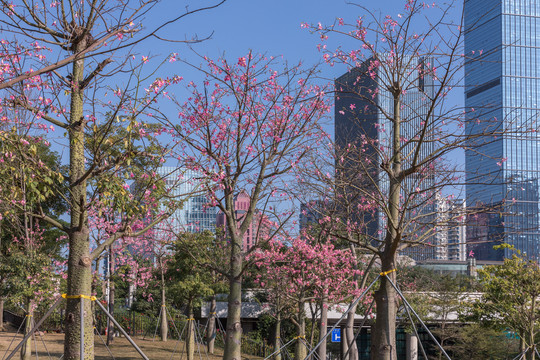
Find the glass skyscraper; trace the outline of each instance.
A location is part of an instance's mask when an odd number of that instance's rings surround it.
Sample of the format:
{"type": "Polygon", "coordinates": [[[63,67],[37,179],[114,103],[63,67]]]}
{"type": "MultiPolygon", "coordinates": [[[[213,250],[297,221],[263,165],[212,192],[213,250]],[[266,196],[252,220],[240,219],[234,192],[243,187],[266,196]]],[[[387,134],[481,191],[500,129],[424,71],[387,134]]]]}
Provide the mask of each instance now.
{"type": "MultiPolygon", "coordinates": [[[[351,182],[350,193],[345,185],[339,197],[348,197],[350,202],[349,208],[363,208],[370,197],[367,192],[384,204],[388,198],[389,186],[388,175],[380,169],[381,165],[390,158],[392,146],[393,124],[390,120],[393,114],[393,96],[383,84],[376,69],[376,77],[369,74],[372,59],[368,59],[360,67],[354,68],[335,80],[336,93],[335,102],[335,141],[338,160],[342,156],[351,158],[349,145],[357,146],[362,151],[356,160],[348,160],[342,164],[336,163],[336,178],[351,182]],[[359,193],[355,193],[354,188],[363,188],[359,193]],[[367,177],[374,179],[362,183],[367,177]]],[[[433,96],[433,79],[431,75],[422,73],[429,60],[418,57],[407,57],[403,62],[409,64],[410,70],[407,77],[403,79],[403,88],[408,90],[402,95],[401,126],[403,164],[409,163],[415,143],[407,140],[418,137],[429,110],[430,103],[428,98],[433,96]]],[[[411,244],[415,242],[415,234],[433,232],[435,202],[434,178],[422,175],[408,177],[402,185],[401,197],[409,202],[404,209],[406,218],[405,223],[410,223],[404,235],[411,244]]],[[[386,217],[380,207],[372,207],[372,211],[360,211],[355,214],[349,214],[350,220],[362,224],[368,237],[375,243],[382,243],[386,228],[386,217]]],[[[417,260],[432,259],[436,257],[435,251],[436,247],[417,244],[401,252],[417,260]]],[[[424,142],[420,159],[425,158],[434,151],[434,142],[429,138],[424,142]]],[[[420,242],[426,244],[435,240],[433,236],[420,242]]],[[[433,135],[432,129],[427,130],[428,137],[433,135]]]]}
{"type": "Polygon", "coordinates": [[[190,170],[184,170],[172,167],[162,167],[158,170],[158,174],[164,178],[165,186],[169,189],[169,196],[173,197],[180,201],[185,200],[180,209],[176,210],[171,216],[168,221],[175,231],[180,232],[189,232],[193,233],[207,230],[215,232],[216,228],[216,218],[217,212],[216,208],[207,206],[208,200],[206,195],[197,190],[201,181],[200,179],[201,175],[194,171],[190,170]]]}
{"type": "Polygon", "coordinates": [[[540,238],[539,219],[539,181],[540,159],[538,118],[540,106],[540,1],[530,0],[464,0],[465,38],[465,104],[467,111],[466,131],[468,135],[489,134],[470,140],[466,152],[466,183],[467,205],[478,213],[469,216],[467,235],[468,248],[474,252],[476,258],[483,260],[499,260],[510,255],[509,250],[493,251],[493,245],[502,242],[512,244],[530,257],[538,259],[540,238]]]}

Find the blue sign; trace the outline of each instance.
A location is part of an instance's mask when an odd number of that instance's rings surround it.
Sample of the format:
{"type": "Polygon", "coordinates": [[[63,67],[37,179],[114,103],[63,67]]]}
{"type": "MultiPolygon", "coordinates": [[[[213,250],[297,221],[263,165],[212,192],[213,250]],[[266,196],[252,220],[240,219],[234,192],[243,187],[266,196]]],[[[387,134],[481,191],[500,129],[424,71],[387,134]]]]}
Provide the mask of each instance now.
{"type": "Polygon", "coordinates": [[[505,330],[504,333],[505,334],[507,338],[512,339],[520,339],[519,334],[513,331],[507,330],[505,330]]]}
{"type": "Polygon", "coordinates": [[[341,342],[341,329],[339,328],[337,328],[332,330],[331,338],[331,342],[341,342]]]}

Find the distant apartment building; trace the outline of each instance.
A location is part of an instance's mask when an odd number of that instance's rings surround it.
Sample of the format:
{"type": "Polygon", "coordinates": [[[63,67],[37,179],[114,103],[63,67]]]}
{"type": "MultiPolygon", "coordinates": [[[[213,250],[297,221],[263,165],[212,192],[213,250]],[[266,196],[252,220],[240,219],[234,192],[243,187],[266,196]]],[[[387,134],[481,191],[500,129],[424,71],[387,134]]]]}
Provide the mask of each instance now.
{"type": "Polygon", "coordinates": [[[437,226],[434,237],[435,239],[435,260],[451,260],[466,261],[466,204],[464,199],[449,199],[438,196],[437,201],[437,226]]]}
{"type": "MultiPolygon", "coordinates": [[[[259,242],[260,239],[265,239],[269,235],[270,227],[270,223],[267,217],[261,214],[256,210],[253,216],[253,218],[243,238],[243,246],[242,244],[243,251],[247,251],[259,242]]],[[[243,190],[235,196],[234,205],[235,216],[239,224],[243,223],[244,218],[250,205],[251,200],[249,194],[243,190]]],[[[227,221],[224,212],[218,212],[216,218],[216,226],[223,229],[226,233],[227,229],[227,221]]]]}

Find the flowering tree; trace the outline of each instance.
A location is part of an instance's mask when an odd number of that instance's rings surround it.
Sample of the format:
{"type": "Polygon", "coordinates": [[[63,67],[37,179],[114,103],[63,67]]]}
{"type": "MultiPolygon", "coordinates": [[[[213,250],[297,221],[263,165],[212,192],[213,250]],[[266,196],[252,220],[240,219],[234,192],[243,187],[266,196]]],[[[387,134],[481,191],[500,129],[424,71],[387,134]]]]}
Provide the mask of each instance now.
{"type": "MultiPolygon", "coordinates": [[[[355,257],[347,250],[335,249],[332,244],[312,244],[304,239],[296,238],[291,241],[290,246],[283,242],[273,241],[269,243],[267,249],[254,252],[251,256],[256,266],[260,271],[255,280],[263,289],[269,289],[270,302],[274,305],[274,311],[279,312],[289,305],[292,315],[291,319],[297,328],[298,341],[296,343],[295,359],[301,360],[306,357],[306,349],[302,339],[305,339],[305,305],[310,302],[322,302],[321,311],[324,316],[329,304],[337,304],[348,300],[359,293],[354,285],[355,277],[360,271],[355,269],[355,257]]],[[[326,335],[326,317],[321,316],[321,338],[326,335]]],[[[275,344],[280,334],[276,332],[275,344]]],[[[319,355],[326,356],[325,351],[319,355]]],[[[279,320],[277,327],[279,330],[279,320]]]]}
{"type": "MultiPolygon", "coordinates": [[[[125,236],[135,236],[152,227],[151,223],[139,231],[133,231],[132,222],[147,213],[144,198],[158,180],[151,169],[141,167],[140,186],[143,190],[136,196],[129,191],[131,167],[137,167],[133,160],[137,157],[162,157],[166,152],[165,148],[149,147],[153,138],[161,132],[159,128],[153,129],[146,124],[153,103],[161,94],[160,89],[169,83],[179,81],[179,77],[164,78],[157,84],[145,84],[148,91],[144,91],[144,63],[148,62],[148,57],[141,58],[127,50],[142,40],[158,35],[158,30],[193,12],[185,12],[153,29],[146,30],[142,25],[142,17],[157,5],[156,1],[133,2],[96,0],[91,2],[47,1],[14,3],[2,0],[0,6],[3,35],[14,34],[17,40],[4,39],[0,41],[1,55],[0,86],[3,90],[1,104],[2,122],[21,122],[32,132],[41,135],[58,128],[65,133],[69,171],[66,178],[68,191],[69,224],[62,223],[59,219],[39,211],[32,215],[50,223],[67,234],[69,245],[67,291],[69,296],[91,295],[91,261],[116,240],[125,236]],[[102,202],[116,205],[123,222],[115,233],[90,252],[88,217],[88,210],[98,193],[102,193],[102,202]],[[118,144],[122,151],[111,151],[118,144]],[[114,84],[106,82],[115,77],[114,84]]],[[[66,321],[65,360],[79,358],[80,329],[79,306],[84,304],[85,359],[93,359],[92,311],[89,301],[69,298],[67,302],[66,321]]],[[[46,184],[49,191],[57,191],[64,177],[50,177],[46,184]]],[[[31,144],[25,137],[14,141],[31,148],[31,144]]],[[[47,173],[47,169],[38,165],[36,176],[47,173]]]]}
{"type": "Polygon", "coordinates": [[[209,195],[209,205],[218,207],[225,217],[227,236],[230,242],[230,262],[226,274],[229,282],[228,315],[224,359],[229,360],[240,358],[241,330],[240,320],[242,277],[246,267],[243,250],[243,238],[253,221],[258,219],[255,238],[264,233],[264,239],[270,239],[283,227],[291,212],[276,207],[276,202],[288,198],[286,176],[322,137],[319,121],[329,108],[324,99],[324,88],[310,84],[314,70],[303,71],[298,67],[281,66],[276,59],[249,53],[232,63],[224,59],[214,61],[205,57],[205,67],[200,69],[207,77],[201,86],[191,82],[188,86],[191,95],[186,103],[179,103],[178,121],[166,119],[179,145],[178,157],[184,167],[194,170],[209,180],[204,187],[209,195]],[[235,209],[235,198],[243,190],[250,197],[245,209],[235,209]],[[264,224],[270,220],[276,225],[269,229],[264,224]]]}
{"type": "Polygon", "coordinates": [[[399,15],[380,17],[366,8],[358,6],[366,15],[357,17],[351,24],[341,18],[329,26],[303,24],[321,37],[320,50],[326,63],[332,66],[345,65],[349,72],[336,80],[336,142],[320,157],[312,159],[310,165],[301,167],[311,172],[298,175],[303,186],[312,186],[311,199],[315,193],[325,205],[319,218],[330,234],[351,242],[376,256],[384,273],[375,296],[377,318],[372,335],[372,358],[387,360],[396,358],[395,333],[397,305],[396,293],[389,280],[395,283],[396,256],[401,251],[420,254],[434,249],[433,234],[442,221],[435,208],[438,193],[461,182],[458,165],[446,161],[455,149],[466,148],[471,151],[482,151],[476,145],[488,143],[504,130],[488,121],[482,124],[484,130],[464,132],[465,118],[463,109],[446,102],[450,90],[459,83],[460,69],[463,64],[462,39],[462,25],[448,22],[449,7],[441,7],[414,0],[407,0],[399,15]],[[329,39],[334,36],[346,37],[358,45],[351,49],[340,48],[329,50],[329,39]]]}
{"type": "Polygon", "coordinates": [[[230,266],[228,256],[230,252],[230,245],[223,235],[222,230],[218,228],[215,234],[208,231],[200,233],[191,233],[187,232],[176,234],[176,241],[173,246],[174,258],[168,265],[168,279],[181,280],[179,285],[172,284],[171,288],[176,292],[175,297],[185,303],[188,297],[192,297],[191,302],[198,301],[206,294],[210,300],[209,315],[207,319],[206,333],[207,347],[208,352],[213,354],[216,335],[216,317],[217,295],[228,291],[228,283],[226,275],[230,266]],[[187,287],[191,291],[186,291],[183,295],[178,293],[183,287],[187,287]]]}
{"type": "MultiPolygon", "coordinates": [[[[129,284],[130,290],[127,298],[132,301],[132,289],[139,287],[146,287],[153,276],[153,268],[151,261],[155,249],[160,249],[161,242],[153,239],[151,229],[144,235],[136,238],[125,236],[106,247],[106,252],[102,254],[106,264],[103,294],[107,300],[109,313],[114,316],[116,285],[115,279],[119,279],[123,282],[129,284]]],[[[88,211],[91,246],[92,250],[98,247],[103,243],[108,241],[110,237],[115,235],[122,225],[121,215],[116,211],[114,207],[106,206],[97,200],[88,211]]],[[[108,319],[107,324],[107,346],[114,340],[114,324],[108,319]]],[[[94,259],[94,278],[101,277],[99,269],[103,259],[101,255],[94,259]]],[[[132,230],[136,232],[145,227],[144,219],[131,222],[132,230]]],[[[148,206],[149,212],[145,218],[152,218],[152,206],[148,206]]],[[[146,198],[147,205],[159,205],[152,202],[152,198],[146,198]]],[[[155,207],[153,211],[159,211],[155,207]]]]}
{"type": "MultiPolygon", "coordinates": [[[[38,223],[24,230],[25,236],[20,238],[14,237],[8,245],[2,251],[0,265],[0,276],[2,280],[2,286],[0,286],[0,296],[9,296],[12,303],[22,305],[26,314],[23,333],[27,334],[33,326],[33,321],[34,310],[40,302],[47,302],[53,295],[58,293],[60,280],[51,260],[50,254],[47,250],[47,244],[43,236],[44,230],[39,228],[38,223]]],[[[31,359],[32,353],[31,337],[21,348],[21,360],[31,359]]]]}
{"type": "MultiPolygon", "coordinates": [[[[54,193],[49,190],[48,184],[65,169],[59,163],[59,155],[49,150],[47,146],[43,145],[40,138],[36,138],[27,134],[27,129],[16,123],[9,128],[0,126],[0,154],[0,176],[3,180],[0,189],[0,299],[2,303],[7,298],[13,303],[20,304],[26,311],[25,335],[31,328],[35,307],[53,294],[57,289],[59,278],[56,274],[53,260],[59,260],[63,242],[59,232],[48,224],[29,214],[38,210],[50,215],[62,214],[65,210],[64,193],[54,193]],[[36,172],[36,168],[47,167],[49,172],[36,172]]],[[[22,348],[21,356],[25,359],[31,358],[31,345],[29,340],[22,348]]],[[[0,323],[4,322],[0,317],[0,323]]]]}

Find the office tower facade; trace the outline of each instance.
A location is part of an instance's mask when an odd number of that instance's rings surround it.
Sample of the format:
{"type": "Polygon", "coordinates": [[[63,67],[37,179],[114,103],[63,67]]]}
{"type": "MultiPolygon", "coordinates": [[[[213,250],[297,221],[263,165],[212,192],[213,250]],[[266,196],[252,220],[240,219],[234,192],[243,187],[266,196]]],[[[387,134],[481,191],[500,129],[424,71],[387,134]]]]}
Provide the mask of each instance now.
{"type": "Polygon", "coordinates": [[[323,216],[325,209],[328,204],[321,200],[314,200],[309,202],[300,204],[299,223],[299,228],[300,232],[308,230],[310,226],[316,225],[323,216]]]}
{"type": "Polygon", "coordinates": [[[473,136],[487,134],[470,140],[466,152],[466,184],[467,204],[473,212],[469,217],[467,229],[468,248],[474,252],[476,258],[483,260],[500,260],[511,255],[510,250],[494,250],[492,246],[504,242],[514,246],[532,258],[538,259],[540,238],[539,205],[540,141],[537,122],[540,105],[540,23],[540,2],[524,0],[464,0],[465,22],[465,105],[467,110],[466,133],[473,136]]]}
{"type": "Polygon", "coordinates": [[[158,174],[164,179],[166,188],[169,189],[169,196],[175,198],[179,201],[184,201],[181,207],[174,212],[169,219],[169,225],[177,232],[192,232],[190,233],[202,232],[206,230],[215,232],[216,228],[216,214],[217,212],[215,207],[208,207],[208,199],[206,195],[199,190],[201,182],[201,175],[193,170],[188,170],[171,167],[162,167],[158,170],[158,174]]]}
{"type": "MultiPolygon", "coordinates": [[[[381,198],[388,197],[389,185],[386,174],[381,170],[381,165],[390,158],[384,158],[392,149],[393,124],[389,119],[393,113],[393,95],[379,84],[378,68],[373,68],[372,59],[368,59],[360,67],[354,68],[335,80],[336,93],[335,102],[335,141],[337,154],[336,169],[336,181],[351,181],[350,185],[341,186],[343,194],[339,194],[340,199],[351,198],[347,208],[363,209],[354,214],[348,214],[350,221],[361,223],[372,243],[379,243],[385,235],[386,218],[378,206],[365,206],[369,201],[370,193],[381,198]],[[351,159],[350,152],[355,147],[360,152],[358,157],[361,161],[351,159]],[[362,194],[354,193],[354,188],[362,188],[362,194]],[[343,156],[348,159],[344,161],[340,160],[343,156]],[[352,193],[347,193],[350,188],[352,193]],[[371,178],[367,181],[361,180],[371,178]]],[[[407,164],[414,142],[406,141],[418,136],[429,110],[429,102],[427,98],[433,96],[433,79],[423,71],[430,62],[422,58],[408,57],[402,61],[409,64],[408,79],[403,79],[403,85],[406,90],[401,96],[401,131],[403,147],[403,165],[407,164]]],[[[434,178],[428,178],[424,175],[409,176],[402,188],[401,199],[414,199],[412,203],[405,205],[408,219],[415,224],[405,232],[412,244],[415,233],[433,233],[434,217],[427,214],[433,214],[435,205],[433,192],[434,178]],[[420,200],[419,194],[423,194],[424,200],[420,200]],[[431,198],[434,202],[423,201],[431,198]]],[[[416,260],[434,259],[436,246],[413,246],[402,252],[416,260]]],[[[420,158],[424,158],[433,152],[434,143],[426,138],[420,158]]],[[[428,138],[432,133],[432,129],[428,129],[428,138]]],[[[422,241],[432,243],[433,238],[422,241]]]]}

